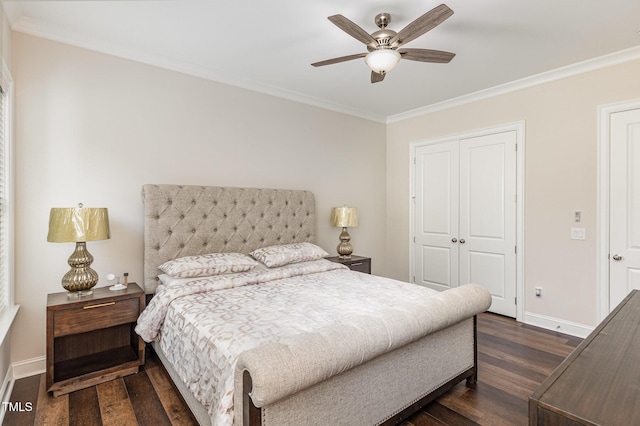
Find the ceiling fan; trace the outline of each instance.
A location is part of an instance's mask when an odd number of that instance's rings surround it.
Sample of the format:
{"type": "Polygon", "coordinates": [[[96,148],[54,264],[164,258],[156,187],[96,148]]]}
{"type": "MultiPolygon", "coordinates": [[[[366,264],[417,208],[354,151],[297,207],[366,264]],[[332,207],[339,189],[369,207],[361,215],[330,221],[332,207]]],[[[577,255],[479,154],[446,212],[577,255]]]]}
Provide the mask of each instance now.
{"type": "Polygon", "coordinates": [[[409,42],[431,30],[451,16],[453,12],[448,6],[442,4],[427,12],[397,32],[386,28],[390,21],[390,15],[386,13],[379,13],[375,18],[375,23],[381,29],[370,34],[342,15],[328,16],[329,20],[341,29],[367,46],[368,53],[360,53],[316,62],[310,65],[317,67],[343,62],[364,57],[367,64],[371,70],[371,84],[383,81],[387,73],[395,67],[401,58],[414,61],[438,63],[448,63],[456,55],[453,53],[428,49],[398,48],[402,45],[409,42]]]}

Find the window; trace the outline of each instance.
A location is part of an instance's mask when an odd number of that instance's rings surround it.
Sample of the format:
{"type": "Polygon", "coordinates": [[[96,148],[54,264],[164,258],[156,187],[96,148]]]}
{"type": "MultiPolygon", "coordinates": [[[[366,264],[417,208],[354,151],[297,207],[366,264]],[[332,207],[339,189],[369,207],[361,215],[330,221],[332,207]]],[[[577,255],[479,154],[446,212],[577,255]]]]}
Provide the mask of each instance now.
{"type": "Polygon", "coordinates": [[[8,257],[9,259],[8,244],[10,240],[8,232],[9,227],[8,218],[9,207],[7,185],[10,181],[8,174],[9,169],[9,151],[7,142],[5,136],[5,122],[7,98],[6,91],[0,81],[0,313],[6,308],[8,291],[10,279],[8,257]]]}
{"type": "Polygon", "coordinates": [[[13,82],[6,64],[2,61],[0,72],[0,345],[6,336],[19,307],[14,305],[13,294],[13,231],[14,227],[13,186],[13,160],[11,123],[13,82]]]}

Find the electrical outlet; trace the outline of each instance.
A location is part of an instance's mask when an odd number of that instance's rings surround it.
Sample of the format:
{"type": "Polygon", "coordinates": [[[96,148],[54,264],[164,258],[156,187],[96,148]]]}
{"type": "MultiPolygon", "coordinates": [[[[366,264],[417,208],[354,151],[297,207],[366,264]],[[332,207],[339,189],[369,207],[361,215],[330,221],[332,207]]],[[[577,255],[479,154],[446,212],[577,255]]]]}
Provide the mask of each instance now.
{"type": "Polygon", "coordinates": [[[536,297],[541,297],[542,295],[542,287],[535,287],[535,293],[536,297]]]}

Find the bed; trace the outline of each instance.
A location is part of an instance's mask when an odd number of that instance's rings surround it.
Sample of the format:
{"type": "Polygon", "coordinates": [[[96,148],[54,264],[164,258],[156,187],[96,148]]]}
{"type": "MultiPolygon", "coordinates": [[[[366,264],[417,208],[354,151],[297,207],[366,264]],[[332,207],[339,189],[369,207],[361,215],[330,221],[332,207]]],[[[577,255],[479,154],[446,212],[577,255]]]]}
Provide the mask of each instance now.
{"type": "Polygon", "coordinates": [[[472,283],[441,293],[412,284],[352,271],[342,265],[323,259],[327,253],[315,244],[316,213],[314,196],[310,191],[177,185],[144,185],[144,292],[155,294],[140,318],[136,330],[152,346],[200,424],[298,425],[313,424],[396,424],[463,380],[473,384],[477,377],[476,315],[487,310],[492,300],[486,288],[472,283]],[[223,266],[207,263],[224,258],[223,266]]]}

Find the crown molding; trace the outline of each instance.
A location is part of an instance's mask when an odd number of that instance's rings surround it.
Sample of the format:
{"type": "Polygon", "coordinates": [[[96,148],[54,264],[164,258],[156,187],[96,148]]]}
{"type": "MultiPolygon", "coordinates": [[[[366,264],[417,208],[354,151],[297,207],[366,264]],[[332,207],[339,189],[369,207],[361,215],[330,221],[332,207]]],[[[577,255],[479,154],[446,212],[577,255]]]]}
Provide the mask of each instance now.
{"type": "Polygon", "coordinates": [[[451,99],[387,117],[387,124],[396,122],[459,106],[470,103],[542,84],[581,74],[588,72],[630,61],[640,59],[640,46],[631,48],[598,57],[514,81],[451,99]]]}

